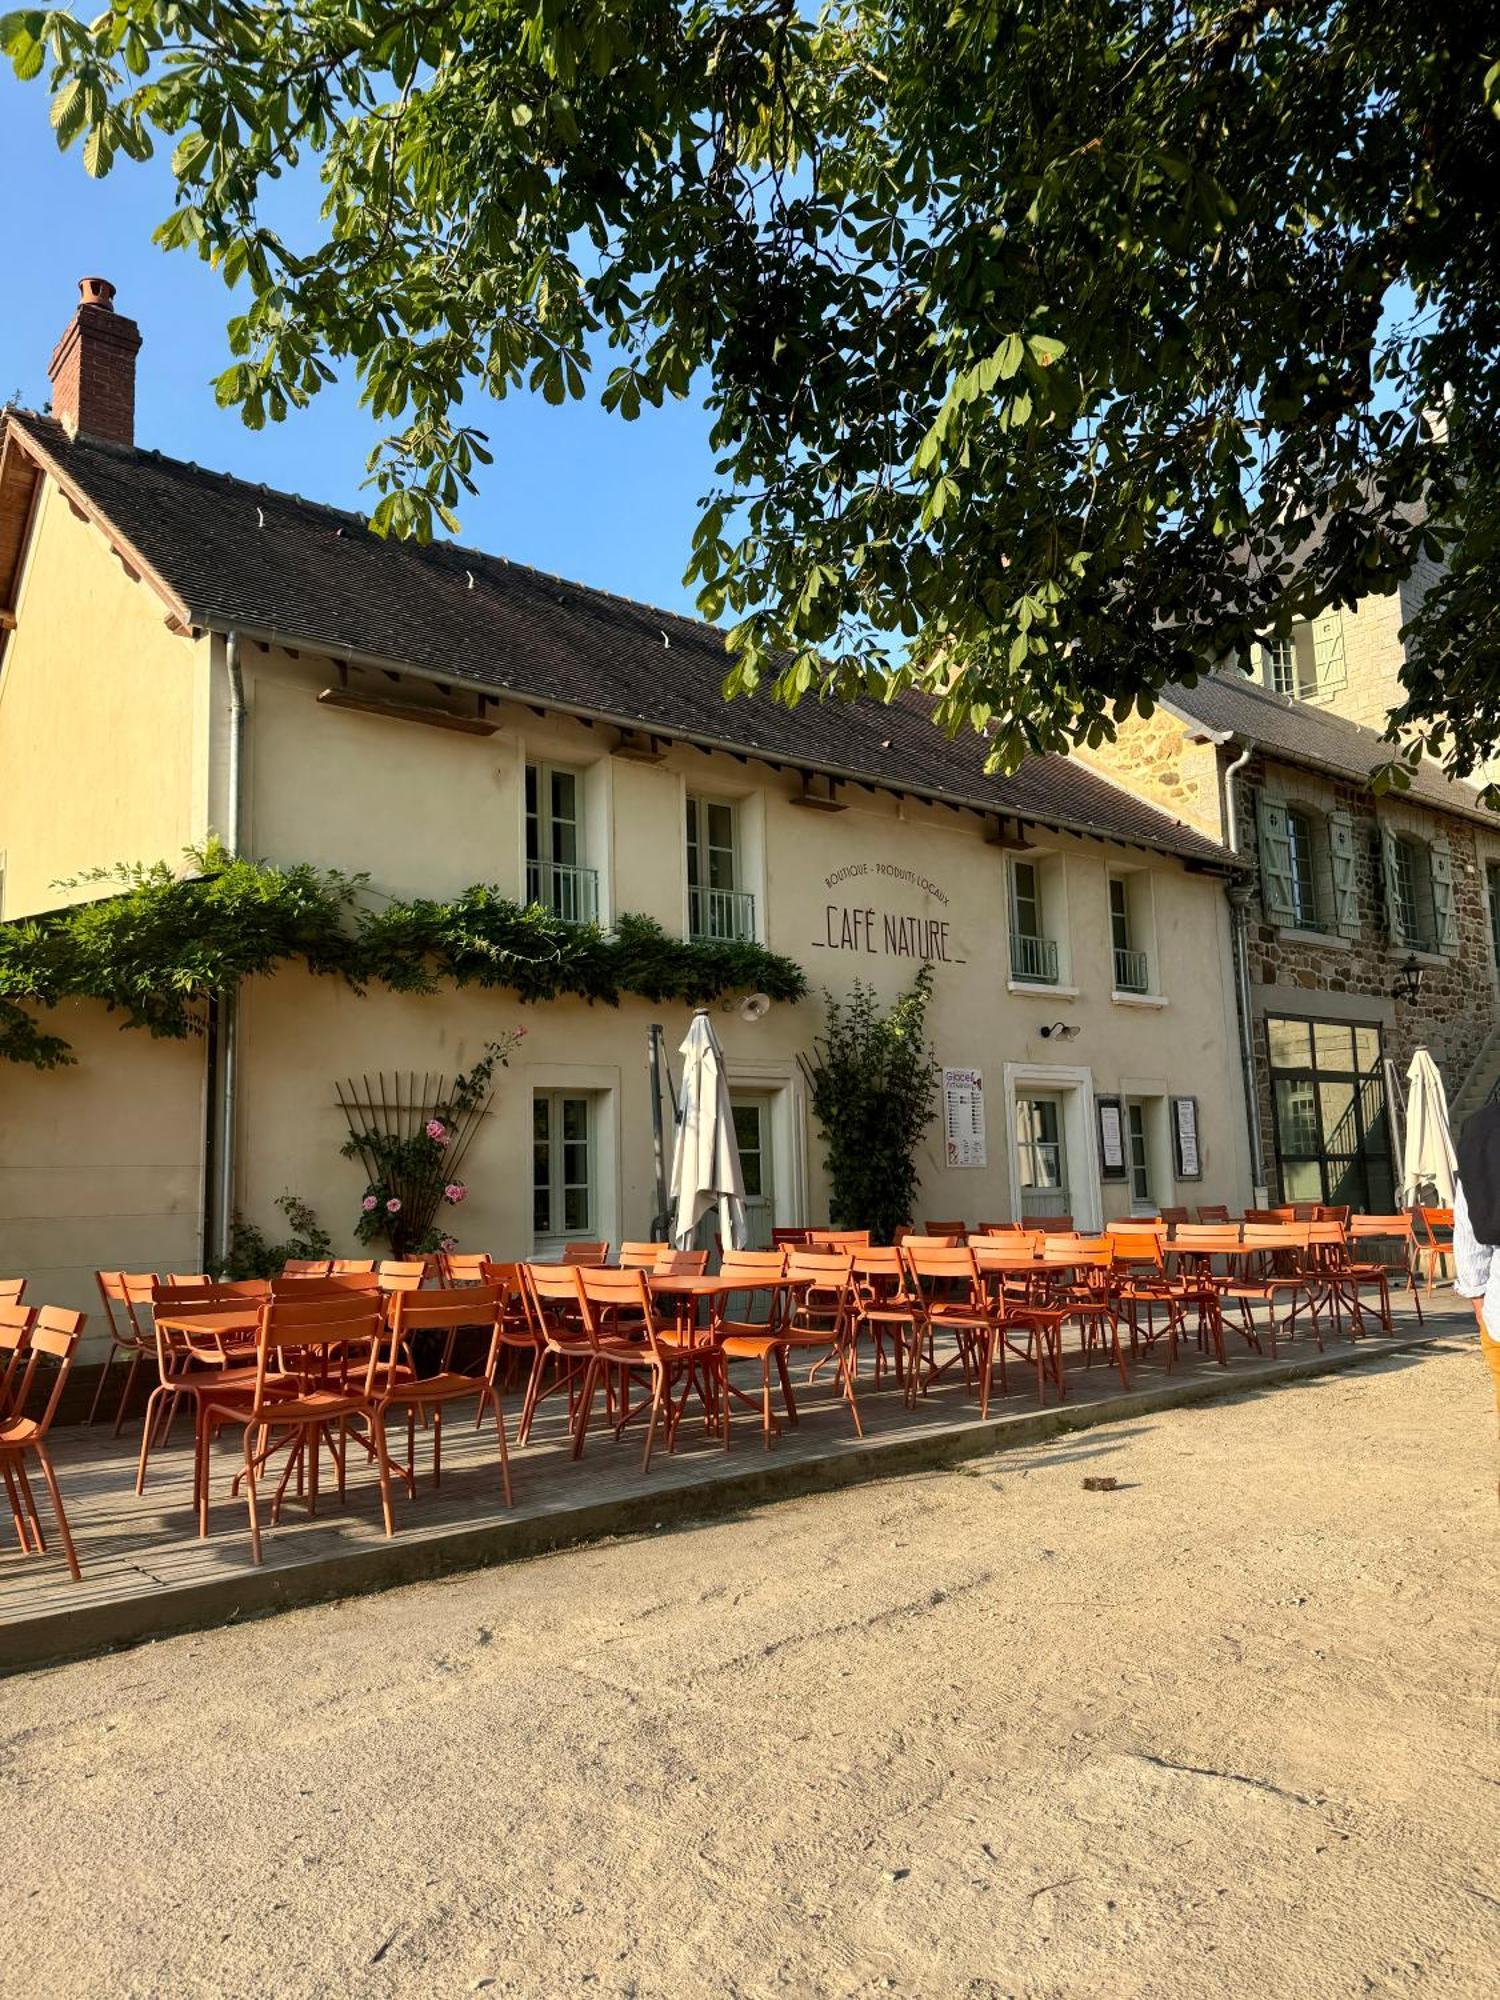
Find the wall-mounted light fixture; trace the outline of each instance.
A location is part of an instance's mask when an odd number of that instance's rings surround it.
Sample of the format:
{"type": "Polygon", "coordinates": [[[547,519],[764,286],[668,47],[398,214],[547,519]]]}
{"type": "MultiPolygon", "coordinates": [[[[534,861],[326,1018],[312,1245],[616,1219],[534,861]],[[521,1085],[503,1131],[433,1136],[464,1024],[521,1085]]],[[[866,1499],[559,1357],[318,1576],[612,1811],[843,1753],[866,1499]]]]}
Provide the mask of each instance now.
{"type": "Polygon", "coordinates": [[[1415,1005],[1419,1000],[1426,969],[1410,954],[1397,971],[1391,993],[1393,999],[1415,1005]]]}
{"type": "Polygon", "coordinates": [[[1038,1031],[1043,1039],[1073,1040],[1081,1031],[1078,1025],[1060,1021],[1042,1025],[1038,1031]]]}

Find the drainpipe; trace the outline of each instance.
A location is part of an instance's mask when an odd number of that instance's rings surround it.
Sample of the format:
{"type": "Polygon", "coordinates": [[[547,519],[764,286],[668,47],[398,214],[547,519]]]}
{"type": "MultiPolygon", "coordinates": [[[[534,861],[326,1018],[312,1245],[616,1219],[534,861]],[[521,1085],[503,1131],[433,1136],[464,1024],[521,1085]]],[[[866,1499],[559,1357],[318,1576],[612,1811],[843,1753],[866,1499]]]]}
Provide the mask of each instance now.
{"type": "MultiPolygon", "coordinates": [[[[211,1120],[211,1138],[216,1184],[213,1207],[211,1263],[220,1268],[228,1255],[234,1200],[234,1141],[237,1092],[238,991],[232,989],[221,992],[214,1002],[213,1043],[218,1059],[214,1085],[216,1099],[211,1120]]],[[[230,631],[226,637],[225,660],[229,697],[229,737],[226,781],[225,840],[231,856],[238,857],[242,850],[242,777],[246,711],[238,632],[230,631]]]]}
{"type": "MultiPolygon", "coordinates": [[[[1257,1206],[1264,1206],[1267,1192],[1255,1071],[1248,944],[1248,915],[1254,887],[1240,878],[1226,886],[1231,908],[1232,944],[1242,1076],[1245,1099],[1253,1189],[1257,1206]]],[[[1245,744],[1224,770],[1224,807],[1229,851],[1239,856],[1238,777],[1252,755],[1253,745],[1245,744]]]]}

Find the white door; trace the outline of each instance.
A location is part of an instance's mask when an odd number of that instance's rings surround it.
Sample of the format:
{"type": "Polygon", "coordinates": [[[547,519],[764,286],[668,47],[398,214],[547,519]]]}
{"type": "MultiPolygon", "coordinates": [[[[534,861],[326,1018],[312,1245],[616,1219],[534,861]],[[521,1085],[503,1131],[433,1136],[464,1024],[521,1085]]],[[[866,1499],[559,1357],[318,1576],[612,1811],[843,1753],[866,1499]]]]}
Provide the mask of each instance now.
{"type": "Polygon", "coordinates": [[[774,1204],[771,1098],[768,1094],[731,1091],[731,1101],[745,1191],[747,1249],[768,1250],[773,1246],[774,1204]]]}
{"type": "Polygon", "coordinates": [[[1021,1220],[1071,1213],[1062,1098],[1060,1092],[1018,1091],[1016,1098],[1016,1141],[1021,1220]]]}

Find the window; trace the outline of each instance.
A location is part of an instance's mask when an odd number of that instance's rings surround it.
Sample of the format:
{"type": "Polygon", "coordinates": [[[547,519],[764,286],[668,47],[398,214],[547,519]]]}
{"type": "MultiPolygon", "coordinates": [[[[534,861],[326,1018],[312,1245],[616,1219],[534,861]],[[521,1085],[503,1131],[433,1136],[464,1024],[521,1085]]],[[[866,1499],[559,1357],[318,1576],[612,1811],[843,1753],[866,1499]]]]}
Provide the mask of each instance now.
{"type": "Polygon", "coordinates": [[[1430,858],[1426,844],[1413,836],[1402,834],[1392,837],[1388,853],[1388,871],[1393,935],[1398,943],[1420,950],[1433,951],[1437,949],[1437,938],[1430,858]]]}
{"type": "Polygon", "coordinates": [[[1266,686],[1276,693],[1291,698],[1297,694],[1296,658],[1294,640],[1273,638],[1261,644],[1262,676],[1266,686]]]}
{"type": "Polygon", "coordinates": [[[1276,1157],[1282,1200],[1348,1205],[1370,1212],[1388,1213],[1395,1202],[1380,1035],[1378,1027],[1273,1016],[1267,1022],[1276,1157]]]}
{"type": "Polygon", "coordinates": [[[1260,676],[1266,687],[1283,697],[1308,702],[1324,702],[1347,684],[1347,667],[1341,616],[1333,610],[1308,623],[1297,624],[1288,638],[1269,637],[1259,644],[1260,676]]]}
{"type": "Polygon", "coordinates": [[[528,763],[525,770],[527,899],[569,923],[589,923],[597,917],[597,871],[583,865],[584,855],[581,775],[576,771],[556,766],[528,763]]]}
{"type": "Polygon", "coordinates": [[[1286,821],[1292,915],[1295,926],[1315,931],[1324,927],[1320,883],[1322,855],[1319,824],[1311,812],[1297,807],[1288,807],[1286,821]]]}
{"type": "Polygon", "coordinates": [[[1359,845],[1352,816],[1342,808],[1325,813],[1303,803],[1289,803],[1263,792],[1257,806],[1262,900],[1268,922],[1288,927],[1354,938],[1361,934],[1358,888],[1359,845]]]}
{"type": "Polygon", "coordinates": [[[1132,879],[1125,876],[1111,876],[1108,883],[1114,988],[1117,993],[1145,994],[1150,990],[1149,960],[1145,950],[1137,948],[1132,917],[1132,879]]]}
{"type": "Polygon", "coordinates": [[[1034,862],[1015,860],[1011,869],[1011,965],[1013,977],[1018,981],[1042,984],[1057,984],[1059,976],[1058,944],[1045,933],[1041,869],[1034,862]]]}
{"type": "Polygon", "coordinates": [[[686,810],[686,844],[690,935],[697,939],[752,941],[756,936],[754,895],[741,887],[741,873],[738,807],[732,802],[689,795],[686,810]]]}
{"type": "Polygon", "coordinates": [[[533,1098],[533,1233],[537,1239],[570,1235],[587,1236],[592,1233],[594,1208],[594,1146],[591,1101],[587,1095],[537,1091],[533,1098]]]}

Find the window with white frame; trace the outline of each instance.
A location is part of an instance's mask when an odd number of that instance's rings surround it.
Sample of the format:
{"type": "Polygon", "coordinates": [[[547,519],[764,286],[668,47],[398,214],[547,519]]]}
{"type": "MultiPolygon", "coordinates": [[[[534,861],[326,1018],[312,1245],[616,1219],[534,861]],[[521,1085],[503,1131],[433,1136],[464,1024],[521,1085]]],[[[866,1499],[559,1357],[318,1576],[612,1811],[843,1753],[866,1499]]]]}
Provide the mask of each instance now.
{"type": "Polygon", "coordinates": [[[1292,699],[1297,692],[1296,651],[1292,637],[1272,638],[1262,641],[1260,649],[1262,676],[1265,685],[1273,692],[1292,699]]]}
{"type": "MultiPolygon", "coordinates": [[[[1432,846],[1413,833],[1387,833],[1383,844],[1388,910],[1394,942],[1405,947],[1434,953],[1440,948],[1435,855],[1432,846]]],[[[1450,880],[1445,885],[1450,905],[1452,892],[1450,880]]]]}
{"type": "Polygon", "coordinates": [[[596,1209],[595,1121],[592,1097],[586,1093],[552,1090],[533,1093],[533,1234],[536,1239],[592,1235],[596,1209]]]}
{"type": "Polygon", "coordinates": [[[525,771],[526,837],[526,899],[569,923],[590,923],[598,914],[597,871],[585,865],[583,781],[581,772],[566,767],[528,762],[525,771]]]}
{"type": "Polygon", "coordinates": [[[1117,993],[1145,994],[1151,991],[1150,959],[1146,946],[1145,928],[1138,916],[1137,901],[1142,892],[1143,878],[1125,874],[1111,874],[1108,880],[1108,888],[1114,989],[1117,993]]]}
{"type": "Polygon", "coordinates": [[[745,870],[742,851],[740,806],[734,801],[689,794],[686,803],[686,859],[689,905],[689,933],[692,938],[719,941],[753,941],[756,936],[755,896],[744,885],[745,870]]]}
{"type": "Polygon", "coordinates": [[[1298,623],[1287,637],[1267,637],[1259,645],[1260,677],[1269,690],[1294,700],[1315,703],[1326,700],[1347,684],[1347,666],[1342,620],[1338,611],[1330,611],[1309,622],[1298,623]]]}
{"type": "Polygon", "coordinates": [[[1060,956],[1058,942],[1048,931],[1045,898],[1045,872],[1040,862],[1015,858],[1010,865],[1010,961],[1013,980],[1029,984],[1056,985],[1060,978],[1060,956]]]}
{"type": "Polygon", "coordinates": [[[1324,874],[1323,833],[1320,817],[1304,807],[1293,805],[1286,809],[1288,872],[1293,920],[1297,928],[1315,931],[1324,927],[1324,899],[1321,888],[1324,874]]]}

